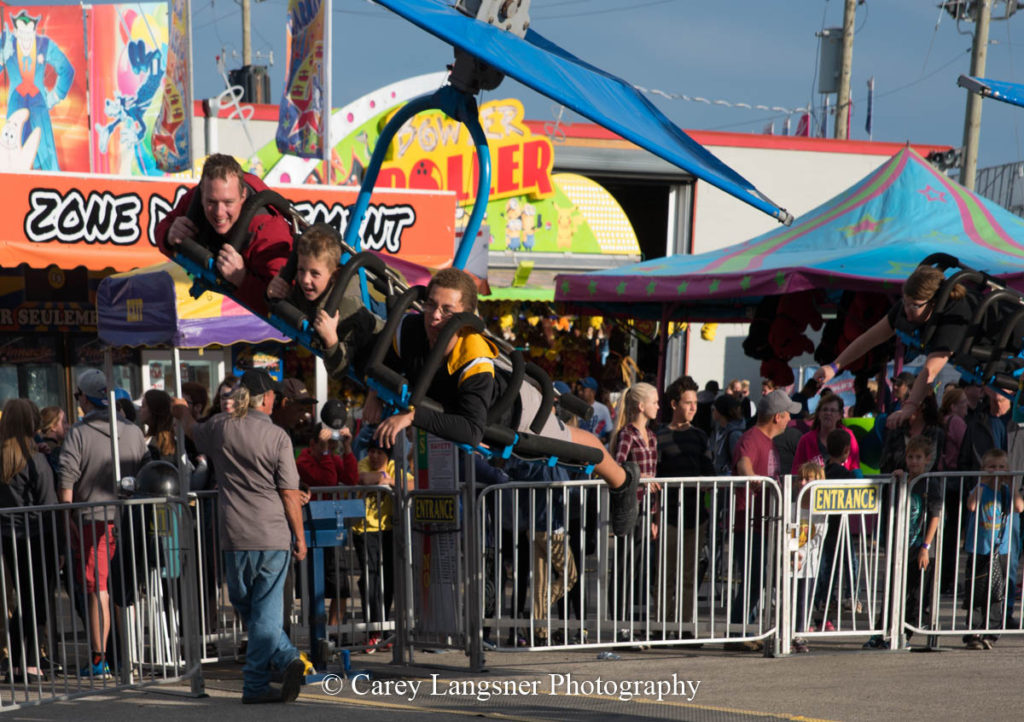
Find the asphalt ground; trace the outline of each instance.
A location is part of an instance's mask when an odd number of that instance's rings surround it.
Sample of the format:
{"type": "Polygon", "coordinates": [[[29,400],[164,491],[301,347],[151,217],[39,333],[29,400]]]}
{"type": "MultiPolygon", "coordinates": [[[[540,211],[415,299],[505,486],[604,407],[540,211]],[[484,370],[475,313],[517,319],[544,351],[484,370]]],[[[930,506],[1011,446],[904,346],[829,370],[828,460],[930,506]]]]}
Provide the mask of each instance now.
{"type": "Polygon", "coordinates": [[[760,654],[723,651],[719,646],[621,651],[619,660],[601,660],[595,650],[564,652],[489,652],[485,672],[471,673],[461,652],[416,653],[414,665],[394,666],[384,654],[352,656],[352,667],[370,672],[370,678],[346,679],[339,677],[304,687],[298,701],[289,705],[241,705],[241,664],[223,663],[204,667],[205,698],[188,697],[188,685],[171,685],[107,692],[88,697],[14,709],[2,715],[3,720],[45,720],[58,719],[161,722],[199,715],[222,722],[274,719],[329,720],[357,718],[362,721],[463,719],[470,716],[498,720],[720,720],[1019,720],[1022,716],[1021,684],[1024,679],[1024,638],[1002,638],[991,651],[966,650],[955,637],[939,652],[861,650],[861,639],[812,645],[810,653],[770,659],[760,654]]]}

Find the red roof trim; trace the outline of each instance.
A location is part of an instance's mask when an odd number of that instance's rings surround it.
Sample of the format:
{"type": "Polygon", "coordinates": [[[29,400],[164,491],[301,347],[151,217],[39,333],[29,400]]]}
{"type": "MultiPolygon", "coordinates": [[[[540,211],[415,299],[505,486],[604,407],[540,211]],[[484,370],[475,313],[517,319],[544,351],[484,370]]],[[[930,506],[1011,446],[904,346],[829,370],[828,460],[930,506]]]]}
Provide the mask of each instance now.
{"type": "MultiPolygon", "coordinates": [[[[787,150],[891,156],[904,147],[904,143],[850,140],[843,140],[702,130],[685,130],[687,134],[697,142],[706,146],[756,148],[771,150],[787,150]]],[[[589,123],[573,123],[560,126],[568,138],[586,140],[624,140],[618,135],[598,125],[589,123]]],[[[911,144],[919,154],[925,156],[934,151],[948,151],[952,146],[929,144],[911,144]]],[[[526,120],[525,124],[535,133],[544,135],[546,122],[526,120]]]]}

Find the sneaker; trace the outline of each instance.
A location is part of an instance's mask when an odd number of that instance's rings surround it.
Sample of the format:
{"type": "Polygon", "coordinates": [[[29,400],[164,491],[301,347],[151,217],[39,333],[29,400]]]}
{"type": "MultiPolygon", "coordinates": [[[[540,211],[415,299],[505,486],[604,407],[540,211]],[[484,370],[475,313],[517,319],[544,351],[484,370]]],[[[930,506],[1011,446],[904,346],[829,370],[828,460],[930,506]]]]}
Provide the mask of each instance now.
{"type": "Polygon", "coordinates": [[[368,654],[372,654],[376,652],[379,645],[380,645],[381,639],[380,635],[374,634],[368,638],[366,646],[364,651],[368,654]]]}
{"type": "Polygon", "coordinates": [[[299,657],[302,661],[304,663],[303,676],[307,676],[312,675],[317,673],[307,653],[305,652],[300,652],[299,657]]]}
{"type": "Polygon", "coordinates": [[[308,663],[311,670],[312,665],[300,655],[288,664],[284,672],[280,694],[280,701],[287,703],[292,702],[298,697],[300,689],[304,681],[306,667],[308,663]]]}
{"type": "Polygon", "coordinates": [[[805,639],[797,638],[793,640],[792,647],[794,653],[809,653],[809,648],[805,639]]]}
{"type": "Polygon", "coordinates": [[[79,670],[79,677],[98,677],[103,678],[111,676],[111,670],[106,660],[102,660],[95,664],[87,664],[79,670]]]}
{"type": "Polygon", "coordinates": [[[974,635],[969,638],[966,642],[966,648],[972,650],[982,650],[991,649],[991,645],[980,636],[974,635]]]}
{"type": "Polygon", "coordinates": [[[880,635],[873,635],[868,641],[864,643],[862,649],[888,649],[890,644],[880,635]]]}
{"type": "Polygon", "coordinates": [[[622,465],[626,475],[625,483],[621,486],[610,490],[610,515],[613,534],[620,537],[626,536],[634,530],[638,514],[638,504],[637,493],[640,474],[639,468],[635,462],[626,462],[622,465]]]}

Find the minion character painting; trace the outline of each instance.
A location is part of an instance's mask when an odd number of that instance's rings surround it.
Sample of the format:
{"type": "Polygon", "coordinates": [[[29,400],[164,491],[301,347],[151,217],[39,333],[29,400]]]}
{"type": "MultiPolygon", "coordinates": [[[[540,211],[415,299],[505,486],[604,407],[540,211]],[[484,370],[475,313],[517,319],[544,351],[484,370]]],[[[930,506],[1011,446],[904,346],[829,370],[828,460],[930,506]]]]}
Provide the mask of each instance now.
{"type": "Polygon", "coordinates": [[[38,32],[43,16],[31,16],[26,9],[21,9],[2,25],[2,72],[6,73],[9,86],[6,117],[10,119],[18,110],[26,109],[29,117],[22,127],[23,141],[37,128],[40,132],[38,149],[32,168],[42,170],[60,170],[49,111],[66,97],[74,81],[75,69],[59,46],[48,37],[38,32]],[[53,80],[52,85],[47,86],[48,69],[53,80]]]}

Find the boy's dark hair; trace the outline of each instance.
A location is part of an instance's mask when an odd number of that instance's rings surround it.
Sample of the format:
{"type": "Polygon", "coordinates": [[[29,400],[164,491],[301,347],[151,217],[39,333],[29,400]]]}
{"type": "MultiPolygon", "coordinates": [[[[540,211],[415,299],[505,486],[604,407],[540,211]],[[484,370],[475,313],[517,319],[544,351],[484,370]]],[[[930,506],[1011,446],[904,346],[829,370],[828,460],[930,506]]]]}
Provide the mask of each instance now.
{"type": "Polygon", "coordinates": [[[461,293],[462,304],[467,312],[476,313],[477,309],[477,288],[472,276],[464,271],[454,268],[445,268],[437,272],[431,279],[427,287],[427,296],[434,287],[457,290],[461,293]]]}
{"type": "Polygon", "coordinates": [[[672,382],[665,391],[665,400],[669,403],[673,402],[680,403],[683,394],[687,391],[699,392],[699,388],[690,376],[683,376],[672,382]]]}
{"type": "Polygon", "coordinates": [[[1007,452],[999,448],[992,448],[984,453],[981,458],[981,465],[984,466],[988,461],[1000,459],[1008,459],[1008,455],[1007,452]]]}
{"type": "Polygon", "coordinates": [[[830,458],[835,459],[839,459],[850,450],[851,446],[850,436],[845,427],[837,428],[830,432],[826,438],[826,448],[830,458]]]}
{"type": "Polygon", "coordinates": [[[906,444],[905,453],[917,452],[924,453],[927,458],[933,459],[936,451],[934,442],[929,438],[923,435],[917,435],[908,440],[906,444]]]}
{"type": "Polygon", "coordinates": [[[296,255],[312,256],[317,259],[326,261],[328,267],[332,269],[339,264],[341,257],[341,236],[333,226],[323,222],[319,222],[309,227],[295,242],[295,251],[296,255]]]}

